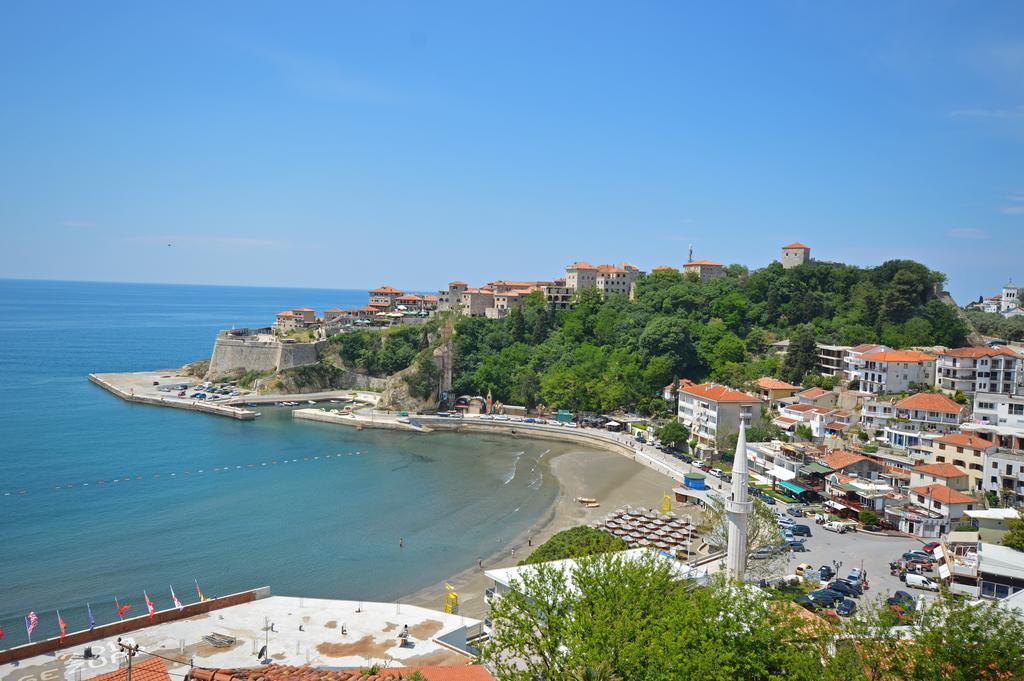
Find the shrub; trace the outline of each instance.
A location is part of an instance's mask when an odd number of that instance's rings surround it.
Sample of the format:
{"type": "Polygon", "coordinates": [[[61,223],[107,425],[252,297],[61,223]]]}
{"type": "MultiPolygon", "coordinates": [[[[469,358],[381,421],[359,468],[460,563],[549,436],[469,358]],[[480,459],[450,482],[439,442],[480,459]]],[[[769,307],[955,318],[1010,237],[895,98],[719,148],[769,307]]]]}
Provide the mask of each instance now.
{"type": "Polygon", "coordinates": [[[555,534],[547,541],[536,549],[524,560],[519,564],[533,564],[623,550],[628,547],[624,540],[604,531],[587,526],[578,526],[555,534]]]}

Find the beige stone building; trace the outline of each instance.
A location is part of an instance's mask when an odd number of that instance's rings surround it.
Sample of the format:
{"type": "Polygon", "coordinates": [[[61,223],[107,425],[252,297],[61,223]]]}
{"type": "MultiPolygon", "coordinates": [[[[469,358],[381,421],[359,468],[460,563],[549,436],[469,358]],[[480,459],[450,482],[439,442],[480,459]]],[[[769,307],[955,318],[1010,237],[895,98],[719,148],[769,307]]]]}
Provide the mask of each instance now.
{"type": "Polygon", "coordinates": [[[781,263],[783,267],[787,269],[811,262],[810,247],[799,242],[795,242],[782,247],[781,263]]]}
{"type": "Polygon", "coordinates": [[[682,270],[684,274],[696,274],[701,281],[707,281],[712,279],[724,277],[725,273],[723,264],[708,260],[691,260],[683,265],[682,270]]]}

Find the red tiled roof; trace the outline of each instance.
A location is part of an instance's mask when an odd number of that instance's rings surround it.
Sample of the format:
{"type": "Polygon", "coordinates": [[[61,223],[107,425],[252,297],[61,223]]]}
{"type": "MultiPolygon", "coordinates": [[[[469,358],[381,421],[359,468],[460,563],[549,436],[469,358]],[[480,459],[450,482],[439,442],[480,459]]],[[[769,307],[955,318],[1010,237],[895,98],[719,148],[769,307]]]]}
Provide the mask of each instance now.
{"type": "Polygon", "coordinates": [[[835,450],[821,459],[822,463],[834,470],[841,470],[854,464],[869,459],[856,453],[843,450],[835,450]]]}
{"type": "Polygon", "coordinates": [[[880,351],[862,355],[862,359],[871,361],[886,362],[911,362],[934,361],[936,357],[917,351],[880,351]]]}
{"type": "Polygon", "coordinates": [[[830,392],[818,387],[813,387],[798,393],[798,396],[803,397],[814,399],[822,396],[830,392]]]}
{"type": "Polygon", "coordinates": [[[624,273],[627,271],[625,269],[617,267],[613,265],[600,265],[596,268],[601,272],[624,273]]]}
{"type": "Polygon", "coordinates": [[[865,343],[853,347],[849,351],[856,353],[864,353],[874,349],[883,347],[877,344],[869,343],[865,343]]]}
{"type": "Polygon", "coordinates": [[[294,316],[294,312],[290,310],[286,311],[280,312],[275,316],[280,317],[287,317],[294,316]]]}
{"type": "Polygon", "coordinates": [[[937,438],[934,442],[975,449],[987,449],[993,446],[993,442],[979,436],[967,433],[953,433],[937,438]]]}
{"type": "Polygon", "coordinates": [[[815,409],[814,405],[806,404],[793,404],[791,405],[787,405],[781,408],[790,411],[794,411],[802,413],[805,412],[810,411],[815,409]]]}
{"type": "Polygon", "coordinates": [[[798,423],[800,421],[794,418],[783,416],[777,416],[773,420],[778,422],[782,422],[788,424],[798,423]]]}
{"type": "Polygon", "coordinates": [[[597,268],[593,265],[587,262],[582,261],[578,261],[573,263],[566,268],[567,270],[574,269],[581,269],[596,270],[597,268]]]}
{"type": "Polygon", "coordinates": [[[423,300],[429,302],[436,302],[440,299],[438,297],[434,295],[429,294],[422,297],[423,300]]]}
{"type": "Polygon", "coordinates": [[[371,294],[396,294],[400,295],[404,293],[403,291],[394,288],[390,286],[384,286],[377,288],[370,291],[371,294]]]}
{"type": "Polygon", "coordinates": [[[339,308],[332,308],[325,311],[327,313],[338,313],[343,311],[339,308]]]}
{"type": "Polygon", "coordinates": [[[924,464],[913,467],[914,471],[937,477],[950,478],[962,477],[968,475],[965,471],[950,463],[937,463],[933,464],[924,464]]]}
{"type": "Polygon", "coordinates": [[[311,308],[295,308],[294,311],[297,312],[312,312],[315,311],[311,308]]]}
{"type": "Polygon", "coordinates": [[[706,384],[695,385],[691,384],[680,387],[680,391],[690,395],[718,402],[755,402],[759,403],[762,401],[758,397],[717,384],[713,383],[704,383],[706,384]]]}
{"type": "Polygon", "coordinates": [[[804,249],[809,249],[810,247],[803,244],[799,242],[794,242],[788,245],[782,247],[785,249],[797,249],[795,248],[804,249]]]}
{"type": "Polygon", "coordinates": [[[969,503],[976,502],[975,498],[959,492],[939,483],[933,483],[933,484],[911,488],[911,492],[929,497],[942,503],[950,504],[969,503]]]}
{"type": "Polygon", "coordinates": [[[940,412],[958,414],[965,408],[946,396],[938,393],[916,393],[895,403],[897,408],[940,412]]]}
{"type": "Polygon", "coordinates": [[[693,260],[684,264],[684,267],[689,266],[709,266],[722,267],[722,264],[720,263],[708,260],[693,260]]]}
{"type": "Polygon", "coordinates": [[[462,281],[451,281],[453,282],[449,282],[449,286],[467,286],[466,282],[462,281]]]}
{"type": "Polygon", "coordinates": [[[796,390],[798,387],[781,380],[771,377],[763,377],[758,379],[755,383],[758,387],[768,390],[796,390]]]}
{"type": "Polygon", "coordinates": [[[851,426],[850,425],[839,421],[833,421],[826,424],[825,427],[826,429],[835,430],[843,430],[851,426]]]}
{"type": "Polygon", "coordinates": [[[996,348],[984,347],[963,347],[946,350],[940,354],[947,356],[961,358],[975,358],[999,356],[1006,356],[1014,358],[1020,358],[1021,356],[1008,347],[1000,347],[996,348]]]}
{"type": "Polygon", "coordinates": [[[196,668],[192,670],[192,676],[195,681],[381,681],[407,675],[417,671],[428,681],[494,681],[494,677],[481,665],[467,665],[408,667],[392,667],[381,669],[375,676],[364,675],[360,669],[328,669],[305,666],[301,667],[273,664],[257,668],[227,669],[214,669],[196,668]]]}
{"type": "Polygon", "coordinates": [[[407,294],[399,297],[398,298],[399,301],[419,301],[423,298],[415,294],[407,294]]]}
{"type": "MultiPolygon", "coordinates": [[[[163,661],[155,657],[148,657],[132,664],[132,681],[170,681],[171,678],[163,661]]],[[[88,681],[128,681],[128,667],[121,669],[97,676],[91,677],[88,681]]]]}

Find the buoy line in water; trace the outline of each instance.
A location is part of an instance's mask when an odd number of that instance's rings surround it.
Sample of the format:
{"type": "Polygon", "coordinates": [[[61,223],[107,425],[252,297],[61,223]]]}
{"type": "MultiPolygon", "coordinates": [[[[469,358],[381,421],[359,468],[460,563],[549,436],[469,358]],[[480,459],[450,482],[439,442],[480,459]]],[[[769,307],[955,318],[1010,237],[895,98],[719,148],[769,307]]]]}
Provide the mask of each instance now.
{"type": "Polygon", "coordinates": [[[127,475],[87,482],[71,482],[33,490],[25,488],[0,491],[0,497],[19,498],[48,491],[56,492],[74,489],[93,488],[104,488],[131,482],[153,480],[173,480],[181,478],[188,478],[215,473],[224,473],[232,471],[258,470],[274,466],[295,463],[309,463],[341,459],[345,457],[362,455],[361,451],[353,452],[308,456],[300,458],[285,458],[255,463],[239,464],[232,466],[216,466],[212,468],[201,468],[197,470],[185,470],[180,472],[127,475]]]}

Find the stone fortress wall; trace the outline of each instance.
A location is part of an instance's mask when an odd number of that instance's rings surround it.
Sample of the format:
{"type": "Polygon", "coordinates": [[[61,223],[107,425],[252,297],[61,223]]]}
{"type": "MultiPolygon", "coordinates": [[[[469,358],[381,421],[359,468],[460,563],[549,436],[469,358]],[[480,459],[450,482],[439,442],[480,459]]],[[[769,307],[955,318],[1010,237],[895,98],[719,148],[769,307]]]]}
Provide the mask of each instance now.
{"type": "Polygon", "coordinates": [[[319,360],[324,341],[301,343],[282,343],[263,330],[253,331],[244,329],[240,330],[220,331],[215,341],[208,372],[208,376],[218,376],[240,370],[245,371],[254,370],[264,372],[279,371],[314,364],[319,360]]]}

